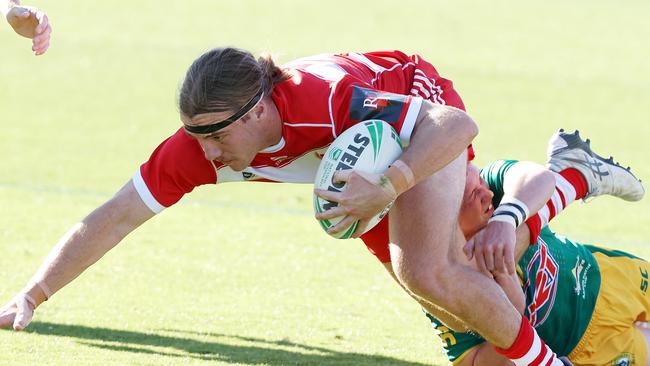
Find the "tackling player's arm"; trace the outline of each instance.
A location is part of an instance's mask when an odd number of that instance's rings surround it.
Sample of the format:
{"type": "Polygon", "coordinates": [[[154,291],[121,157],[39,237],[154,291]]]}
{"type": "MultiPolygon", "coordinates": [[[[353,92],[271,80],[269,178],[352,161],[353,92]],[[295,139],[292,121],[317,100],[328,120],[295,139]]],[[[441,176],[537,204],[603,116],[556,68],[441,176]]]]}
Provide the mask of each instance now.
{"type": "MultiPolygon", "coordinates": [[[[512,366],[513,364],[509,359],[496,352],[495,348],[490,344],[485,342],[469,349],[458,360],[454,362],[454,366],[512,366]]],[[[523,314],[525,309],[525,297],[519,281],[519,276],[506,273],[498,273],[494,275],[496,281],[501,287],[515,307],[519,312],[523,314]]],[[[516,233],[517,241],[515,249],[515,258],[518,262],[530,244],[530,235],[528,227],[525,225],[518,227],[516,233]]]]}
{"type": "Polygon", "coordinates": [[[115,246],[128,234],[155,215],[144,203],[137,192],[132,181],[129,181],[114,197],[92,212],[79,223],[75,224],[60,240],[50,253],[28,285],[5,306],[0,312],[0,327],[12,326],[17,330],[24,329],[31,320],[34,309],[54,293],[73,280],[115,246]]]}
{"type": "Polygon", "coordinates": [[[555,190],[555,179],[553,173],[542,166],[531,162],[505,162],[503,166],[507,165],[505,172],[496,174],[503,174],[501,192],[494,192],[496,188],[490,187],[493,192],[501,197],[499,206],[495,210],[494,215],[485,228],[475,236],[473,240],[466,246],[465,251],[469,258],[475,256],[478,267],[483,273],[502,272],[515,273],[515,257],[514,252],[516,240],[515,230],[523,224],[530,215],[534,214],[545,205],[555,190]]]}

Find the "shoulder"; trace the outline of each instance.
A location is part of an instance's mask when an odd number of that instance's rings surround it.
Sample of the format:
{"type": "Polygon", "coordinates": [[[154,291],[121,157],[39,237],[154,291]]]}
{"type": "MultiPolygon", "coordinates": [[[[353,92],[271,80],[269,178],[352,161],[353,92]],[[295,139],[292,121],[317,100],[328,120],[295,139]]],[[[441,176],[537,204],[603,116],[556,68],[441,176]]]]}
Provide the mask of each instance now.
{"type": "Polygon", "coordinates": [[[143,181],[154,196],[164,206],[168,206],[178,200],[182,195],[191,191],[194,187],[205,184],[216,183],[217,178],[215,165],[210,161],[206,160],[201,148],[197,141],[188,136],[182,128],[162,142],[154,151],[147,162],[142,165],[139,172],[143,181]]]}

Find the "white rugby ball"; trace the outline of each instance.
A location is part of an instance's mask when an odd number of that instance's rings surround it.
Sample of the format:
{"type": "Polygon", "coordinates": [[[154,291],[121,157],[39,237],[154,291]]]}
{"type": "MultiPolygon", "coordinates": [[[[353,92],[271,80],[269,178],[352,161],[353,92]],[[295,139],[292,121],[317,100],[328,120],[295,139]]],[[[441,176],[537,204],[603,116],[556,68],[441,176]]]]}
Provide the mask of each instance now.
{"type": "MultiPolygon", "coordinates": [[[[339,183],[335,184],[332,180],[335,171],[351,169],[373,173],[383,173],[402,154],[402,145],[398,134],[389,123],[380,120],[368,120],[357,124],[346,130],[331,143],[322,159],[317,172],[315,182],[315,188],[338,192],[345,191],[345,184],[339,183]]],[[[314,195],[313,202],[315,212],[322,212],[337,206],[337,203],[326,200],[314,195]]],[[[341,239],[348,239],[354,232],[358,226],[358,221],[339,234],[331,236],[341,239]]],[[[386,214],[390,207],[388,207],[379,214],[372,218],[364,232],[366,232],[376,225],[386,214]]],[[[344,218],[342,216],[337,218],[319,221],[321,226],[326,231],[344,218]]]]}

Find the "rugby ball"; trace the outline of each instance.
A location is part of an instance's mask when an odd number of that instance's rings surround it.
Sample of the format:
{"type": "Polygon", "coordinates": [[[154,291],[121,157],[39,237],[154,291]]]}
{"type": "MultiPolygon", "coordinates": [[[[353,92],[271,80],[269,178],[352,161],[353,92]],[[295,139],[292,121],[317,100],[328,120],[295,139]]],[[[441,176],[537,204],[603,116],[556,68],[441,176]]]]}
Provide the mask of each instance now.
{"type": "MultiPolygon", "coordinates": [[[[351,169],[373,173],[383,173],[402,154],[402,145],[398,134],[391,125],[381,120],[369,120],[359,123],[347,129],[333,141],[326,151],[318,168],[315,180],[315,188],[338,192],[345,191],[345,184],[332,182],[335,171],[351,169]]],[[[313,204],[315,212],[322,212],[337,207],[337,203],[326,200],[314,195],[313,204]]],[[[332,237],[342,239],[350,238],[357,228],[358,220],[344,231],[332,237]]],[[[388,207],[370,221],[365,231],[366,232],[376,225],[387,213],[390,207],[388,207]]],[[[344,218],[336,217],[337,218],[319,221],[321,226],[326,231],[344,218]]]]}

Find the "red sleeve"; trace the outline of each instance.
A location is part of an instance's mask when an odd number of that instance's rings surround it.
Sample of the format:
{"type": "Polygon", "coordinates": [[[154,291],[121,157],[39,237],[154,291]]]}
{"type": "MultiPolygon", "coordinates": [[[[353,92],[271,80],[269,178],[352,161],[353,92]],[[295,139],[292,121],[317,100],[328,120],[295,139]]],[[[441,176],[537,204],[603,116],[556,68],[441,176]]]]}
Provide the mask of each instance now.
{"type": "Polygon", "coordinates": [[[379,91],[366,84],[345,78],[335,85],[332,101],[332,105],[334,112],[336,133],[338,135],[351,126],[365,120],[374,119],[384,120],[393,126],[404,143],[408,145],[422,102],[422,98],[413,96],[379,91]]]}
{"type": "Polygon", "coordinates": [[[143,164],[134,176],[133,180],[137,190],[143,200],[151,210],[157,213],[179,201],[183,195],[192,191],[195,187],[205,184],[216,183],[217,179],[216,169],[212,163],[205,159],[203,152],[198,142],[186,134],[183,130],[179,129],[175,134],[161,143],[153,153],[147,162],[143,164]]]}

